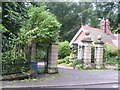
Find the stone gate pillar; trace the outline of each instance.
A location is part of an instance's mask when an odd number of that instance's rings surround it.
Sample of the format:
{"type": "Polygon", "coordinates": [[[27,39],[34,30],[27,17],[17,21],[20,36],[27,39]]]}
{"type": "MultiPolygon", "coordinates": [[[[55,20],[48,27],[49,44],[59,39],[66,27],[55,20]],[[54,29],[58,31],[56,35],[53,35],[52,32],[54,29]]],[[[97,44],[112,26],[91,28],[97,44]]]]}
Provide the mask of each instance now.
{"type": "Polygon", "coordinates": [[[92,41],[90,35],[89,37],[90,32],[86,31],[88,32],[85,32],[85,34],[86,36],[81,40],[83,45],[83,68],[86,69],[90,69],[92,67],[91,64],[91,51],[92,41]]]}
{"type": "Polygon", "coordinates": [[[54,73],[58,73],[57,61],[58,57],[58,43],[52,43],[52,44],[49,49],[48,56],[48,73],[52,73],[50,74],[54,73]]]}
{"type": "Polygon", "coordinates": [[[95,68],[99,69],[102,68],[103,64],[103,44],[104,44],[102,40],[101,42],[102,38],[101,36],[96,37],[99,39],[95,42],[95,68]]]}

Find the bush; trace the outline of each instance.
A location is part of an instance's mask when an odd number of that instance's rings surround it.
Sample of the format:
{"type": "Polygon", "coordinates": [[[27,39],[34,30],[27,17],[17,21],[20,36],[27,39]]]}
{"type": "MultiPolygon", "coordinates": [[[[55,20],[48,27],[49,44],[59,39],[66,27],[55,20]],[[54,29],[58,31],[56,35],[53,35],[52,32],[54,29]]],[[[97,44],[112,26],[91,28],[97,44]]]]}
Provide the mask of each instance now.
{"type": "Polygon", "coordinates": [[[2,56],[2,61],[1,59],[2,65],[2,71],[1,75],[7,75],[19,73],[23,73],[28,71],[29,69],[30,71],[30,65],[29,61],[30,62],[27,57],[27,52],[25,51],[26,49],[25,45],[22,43],[21,43],[22,41],[20,37],[17,37],[13,34],[9,34],[12,36],[8,38],[7,37],[3,35],[3,39],[2,44],[3,45],[2,50],[2,54],[1,52],[2,56]]]}
{"type": "Polygon", "coordinates": [[[117,65],[118,65],[119,61],[118,54],[119,56],[119,50],[111,45],[107,43],[103,46],[105,46],[104,53],[104,64],[117,65]]]}
{"type": "Polygon", "coordinates": [[[73,67],[78,69],[79,67],[79,69],[82,68],[82,61],[80,60],[75,60],[73,63],[73,67]]]}
{"type": "Polygon", "coordinates": [[[69,42],[67,41],[63,41],[65,42],[61,42],[58,47],[58,56],[61,60],[61,58],[65,58],[65,57],[70,55],[70,49],[69,42]]]}
{"type": "Polygon", "coordinates": [[[115,47],[107,43],[104,44],[105,48],[105,51],[110,54],[114,56],[116,56],[118,54],[119,50],[115,47]]]}
{"type": "Polygon", "coordinates": [[[80,70],[84,69],[82,68],[82,64],[78,64],[78,66],[77,64],[75,68],[79,69],[80,70]]]}
{"type": "Polygon", "coordinates": [[[70,56],[67,56],[64,58],[65,64],[69,64],[69,62],[70,56]]]}
{"type": "Polygon", "coordinates": [[[65,64],[69,64],[69,60],[70,58],[71,57],[67,56],[63,59],[58,59],[58,64],[65,63],[65,64]]]}
{"type": "Polygon", "coordinates": [[[92,60],[91,58],[92,61],[90,62],[94,63],[94,61],[95,55],[94,57],[95,51],[95,47],[92,43],[92,48],[91,49],[92,51],[91,56],[92,60]]]}
{"type": "Polygon", "coordinates": [[[71,62],[67,65],[73,67],[74,67],[73,63],[71,62]]]}

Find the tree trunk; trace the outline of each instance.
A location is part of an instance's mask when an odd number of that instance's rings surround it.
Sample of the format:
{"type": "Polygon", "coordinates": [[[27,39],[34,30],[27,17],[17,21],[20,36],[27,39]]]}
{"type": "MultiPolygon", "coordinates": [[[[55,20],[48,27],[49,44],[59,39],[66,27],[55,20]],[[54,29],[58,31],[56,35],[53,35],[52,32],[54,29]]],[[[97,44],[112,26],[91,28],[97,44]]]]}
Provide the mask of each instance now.
{"type": "Polygon", "coordinates": [[[35,60],[36,58],[36,42],[34,38],[32,41],[32,45],[31,56],[31,60],[35,60]]]}

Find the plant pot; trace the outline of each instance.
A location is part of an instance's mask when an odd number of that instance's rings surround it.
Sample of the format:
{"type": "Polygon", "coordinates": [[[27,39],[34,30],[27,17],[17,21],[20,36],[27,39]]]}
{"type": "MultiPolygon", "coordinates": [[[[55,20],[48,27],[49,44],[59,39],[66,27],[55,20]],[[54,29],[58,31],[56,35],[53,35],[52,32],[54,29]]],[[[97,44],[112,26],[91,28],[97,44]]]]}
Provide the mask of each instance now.
{"type": "Polygon", "coordinates": [[[37,66],[38,62],[39,61],[32,61],[31,64],[32,69],[34,72],[34,73],[35,78],[38,74],[38,64],[37,66]]]}

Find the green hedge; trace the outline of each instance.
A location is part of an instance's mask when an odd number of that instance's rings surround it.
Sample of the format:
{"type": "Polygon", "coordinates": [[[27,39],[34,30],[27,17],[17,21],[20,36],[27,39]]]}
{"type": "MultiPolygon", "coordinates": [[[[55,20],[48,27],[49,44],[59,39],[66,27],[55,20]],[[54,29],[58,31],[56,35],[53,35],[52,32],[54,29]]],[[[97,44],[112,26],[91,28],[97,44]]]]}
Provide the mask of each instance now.
{"type": "Polygon", "coordinates": [[[61,58],[65,58],[65,57],[70,55],[70,49],[69,42],[68,41],[64,41],[64,42],[59,43],[58,50],[58,56],[61,60],[61,58]]]}
{"type": "Polygon", "coordinates": [[[118,65],[120,60],[119,61],[118,55],[120,54],[118,49],[115,47],[107,43],[105,43],[104,46],[105,47],[104,50],[104,64],[117,65],[118,65]]]}
{"type": "Polygon", "coordinates": [[[30,71],[30,64],[27,58],[25,49],[25,45],[23,44],[21,44],[21,39],[16,37],[15,35],[11,34],[11,37],[7,38],[8,37],[3,36],[3,40],[2,45],[3,43],[2,52],[2,71],[1,75],[7,75],[16,73],[20,73],[27,72],[29,69],[30,71]]]}

